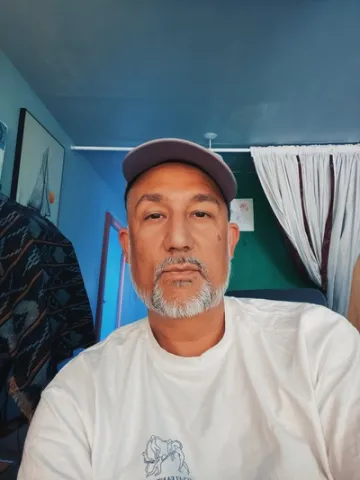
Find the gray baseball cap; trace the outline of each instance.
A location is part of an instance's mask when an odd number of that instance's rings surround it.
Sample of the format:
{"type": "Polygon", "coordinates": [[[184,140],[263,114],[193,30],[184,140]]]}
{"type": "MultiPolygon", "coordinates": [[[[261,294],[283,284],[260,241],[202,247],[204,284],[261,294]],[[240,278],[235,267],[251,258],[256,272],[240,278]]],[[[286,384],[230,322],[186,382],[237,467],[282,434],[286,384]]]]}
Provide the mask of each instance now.
{"type": "Polygon", "coordinates": [[[195,143],[180,139],[164,138],[147,142],[135,148],[128,153],[123,162],[123,173],[125,178],[128,183],[132,182],[135,178],[151,168],[163,163],[170,161],[177,161],[192,165],[199,168],[209,175],[219,187],[227,203],[229,203],[235,198],[237,190],[237,182],[230,168],[224,161],[222,157],[214,152],[195,143]]]}

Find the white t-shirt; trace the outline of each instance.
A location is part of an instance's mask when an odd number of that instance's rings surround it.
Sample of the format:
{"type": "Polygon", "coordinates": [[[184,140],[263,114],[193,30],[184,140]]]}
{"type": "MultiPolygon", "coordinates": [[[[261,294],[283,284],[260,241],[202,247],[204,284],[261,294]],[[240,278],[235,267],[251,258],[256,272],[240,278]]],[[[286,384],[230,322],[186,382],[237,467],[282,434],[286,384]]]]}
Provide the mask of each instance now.
{"type": "Polygon", "coordinates": [[[323,307],[304,304],[225,298],[225,334],[219,343],[200,357],[186,358],[175,356],[162,349],[156,341],[146,319],[115,331],[108,339],[84,352],[66,366],[45,391],[30,428],[18,480],[144,480],[318,480],[322,479],[351,480],[360,479],[360,336],[347,320],[323,307]]]}

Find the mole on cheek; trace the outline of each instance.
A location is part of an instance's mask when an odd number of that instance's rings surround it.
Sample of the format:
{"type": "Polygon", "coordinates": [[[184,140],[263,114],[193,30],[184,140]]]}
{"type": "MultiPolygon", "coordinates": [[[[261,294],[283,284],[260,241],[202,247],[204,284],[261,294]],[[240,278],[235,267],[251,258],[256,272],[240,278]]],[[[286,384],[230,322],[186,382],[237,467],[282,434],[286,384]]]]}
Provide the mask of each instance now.
{"type": "Polygon", "coordinates": [[[217,240],[220,241],[221,241],[222,238],[220,234],[217,234],[217,240]]]}

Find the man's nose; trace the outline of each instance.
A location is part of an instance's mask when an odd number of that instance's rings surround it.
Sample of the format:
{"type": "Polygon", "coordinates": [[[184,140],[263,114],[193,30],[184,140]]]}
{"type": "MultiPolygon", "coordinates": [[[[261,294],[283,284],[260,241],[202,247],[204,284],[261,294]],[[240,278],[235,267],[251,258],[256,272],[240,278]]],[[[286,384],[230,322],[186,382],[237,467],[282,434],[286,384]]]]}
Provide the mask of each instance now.
{"type": "Polygon", "coordinates": [[[166,250],[170,252],[186,252],[190,251],[193,247],[193,240],[190,227],[189,222],[186,218],[180,217],[173,217],[167,224],[167,231],[165,236],[164,245],[166,250]]]}

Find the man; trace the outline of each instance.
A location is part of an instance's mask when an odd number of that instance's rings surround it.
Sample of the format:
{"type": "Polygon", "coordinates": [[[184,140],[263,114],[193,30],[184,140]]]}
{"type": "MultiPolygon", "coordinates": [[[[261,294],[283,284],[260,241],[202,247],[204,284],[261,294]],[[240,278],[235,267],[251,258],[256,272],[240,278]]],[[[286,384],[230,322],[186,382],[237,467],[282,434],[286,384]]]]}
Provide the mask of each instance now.
{"type": "Polygon", "coordinates": [[[148,318],[114,332],[106,341],[84,352],[61,371],[43,395],[30,429],[19,476],[20,480],[120,480],[124,479],[239,480],[318,480],[322,479],[355,480],[360,476],[360,339],[354,328],[342,317],[322,307],[304,304],[224,298],[230,273],[230,263],[239,235],[236,225],[229,223],[229,204],[236,194],[236,182],[230,170],[219,156],[194,144],[178,140],[160,140],[148,143],[132,151],[124,161],[123,170],[128,183],[126,195],[128,228],[121,231],[120,238],[138,294],[148,307],[148,318]]]}

